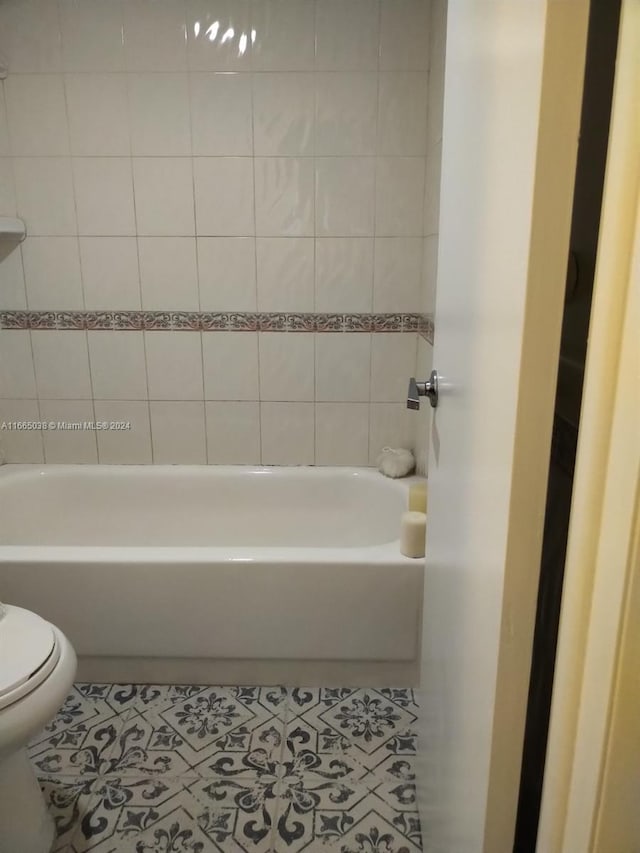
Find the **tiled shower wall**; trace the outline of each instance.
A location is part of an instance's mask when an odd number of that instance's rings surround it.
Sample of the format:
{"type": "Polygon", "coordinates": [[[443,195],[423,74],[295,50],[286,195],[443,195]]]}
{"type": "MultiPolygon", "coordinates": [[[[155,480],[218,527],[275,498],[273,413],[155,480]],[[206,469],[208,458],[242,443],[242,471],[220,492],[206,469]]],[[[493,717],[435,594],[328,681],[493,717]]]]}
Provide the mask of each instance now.
{"type": "Polygon", "coordinates": [[[0,102],[0,215],[20,215],[28,225],[25,243],[0,247],[0,421],[130,422],[127,430],[2,430],[0,439],[7,461],[316,464],[370,464],[383,445],[414,446],[417,419],[404,408],[407,378],[414,370],[434,270],[430,245],[437,188],[429,156],[435,144],[434,113],[428,105],[430,4],[425,0],[1,0],[0,52],[8,67],[0,102]]]}

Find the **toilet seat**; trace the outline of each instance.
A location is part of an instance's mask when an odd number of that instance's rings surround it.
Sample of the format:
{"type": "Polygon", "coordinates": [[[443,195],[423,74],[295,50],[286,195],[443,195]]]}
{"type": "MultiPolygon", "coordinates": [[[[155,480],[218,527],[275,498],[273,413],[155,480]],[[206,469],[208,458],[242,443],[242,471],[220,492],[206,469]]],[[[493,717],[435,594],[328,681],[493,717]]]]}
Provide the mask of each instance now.
{"type": "Polygon", "coordinates": [[[60,658],[60,645],[53,626],[37,615],[25,609],[13,606],[0,605],[0,711],[16,702],[33,691],[42,684],[55,668],[60,658]]]}

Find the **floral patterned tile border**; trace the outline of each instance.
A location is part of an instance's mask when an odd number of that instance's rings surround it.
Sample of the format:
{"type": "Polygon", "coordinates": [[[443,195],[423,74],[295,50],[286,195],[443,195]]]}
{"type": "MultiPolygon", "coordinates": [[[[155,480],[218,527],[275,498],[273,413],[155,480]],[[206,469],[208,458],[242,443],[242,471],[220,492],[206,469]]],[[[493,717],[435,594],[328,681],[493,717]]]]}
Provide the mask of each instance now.
{"type": "Polygon", "coordinates": [[[0,312],[0,328],[17,330],[93,330],[198,331],[325,332],[403,332],[418,333],[432,344],[434,331],[433,317],[418,313],[372,314],[290,313],[242,312],[88,311],[7,311],[0,312]]]}

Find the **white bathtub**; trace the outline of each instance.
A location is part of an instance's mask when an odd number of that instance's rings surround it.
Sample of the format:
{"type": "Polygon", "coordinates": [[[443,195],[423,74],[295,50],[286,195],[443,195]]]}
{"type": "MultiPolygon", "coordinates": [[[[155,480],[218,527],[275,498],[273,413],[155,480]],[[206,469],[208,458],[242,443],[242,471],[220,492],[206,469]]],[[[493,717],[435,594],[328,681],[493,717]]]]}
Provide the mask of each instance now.
{"type": "Polygon", "coordinates": [[[370,469],[209,467],[7,465],[0,468],[0,599],[37,611],[66,631],[80,657],[80,677],[106,681],[302,683],[373,683],[414,683],[418,654],[424,561],[404,558],[398,548],[399,519],[406,505],[408,481],[391,481],[370,469]]]}

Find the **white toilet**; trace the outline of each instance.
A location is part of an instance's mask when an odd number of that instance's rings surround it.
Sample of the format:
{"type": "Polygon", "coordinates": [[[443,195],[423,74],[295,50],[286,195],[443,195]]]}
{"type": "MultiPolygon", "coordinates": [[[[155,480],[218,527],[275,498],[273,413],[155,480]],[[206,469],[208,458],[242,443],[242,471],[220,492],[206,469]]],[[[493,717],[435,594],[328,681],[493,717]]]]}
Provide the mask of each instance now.
{"type": "Polygon", "coordinates": [[[26,752],[27,743],[55,716],[72,686],[76,670],[76,655],[70,643],[61,631],[37,615],[22,608],[0,604],[0,851],[10,853],[48,853],[54,840],[55,829],[26,752]]]}

